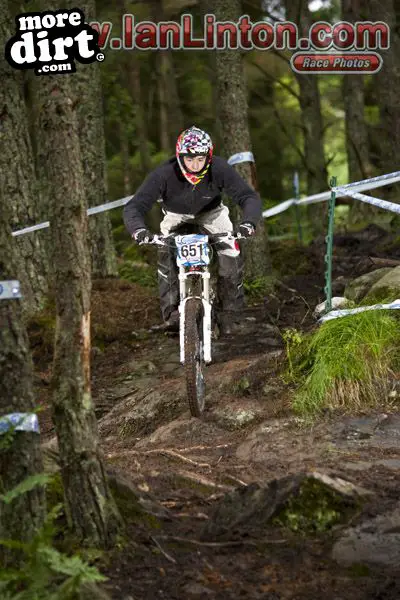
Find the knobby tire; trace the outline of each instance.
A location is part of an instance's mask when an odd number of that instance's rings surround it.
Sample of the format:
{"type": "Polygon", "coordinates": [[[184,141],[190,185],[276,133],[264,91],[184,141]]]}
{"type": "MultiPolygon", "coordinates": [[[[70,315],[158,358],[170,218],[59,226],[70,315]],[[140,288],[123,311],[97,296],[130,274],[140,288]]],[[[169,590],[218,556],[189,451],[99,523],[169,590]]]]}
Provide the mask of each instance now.
{"type": "Polygon", "coordinates": [[[203,371],[204,367],[204,363],[202,357],[202,326],[203,306],[200,298],[189,298],[185,305],[185,320],[184,343],[185,360],[184,367],[186,379],[187,395],[191,415],[195,417],[201,417],[204,411],[205,397],[205,383],[203,371]]]}

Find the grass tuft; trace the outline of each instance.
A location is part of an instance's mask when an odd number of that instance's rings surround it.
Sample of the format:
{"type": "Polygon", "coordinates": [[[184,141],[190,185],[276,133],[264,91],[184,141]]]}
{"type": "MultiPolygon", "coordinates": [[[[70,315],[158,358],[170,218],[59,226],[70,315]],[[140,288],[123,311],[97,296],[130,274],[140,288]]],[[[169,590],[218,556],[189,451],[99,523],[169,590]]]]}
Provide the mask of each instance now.
{"type": "Polygon", "coordinates": [[[293,409],[300,414],[317,413],[324,409],[342,409],[352,411],[385,404],[392,386],[394,375],[400,364],[400,332],[397,318],[386,311],[370,311],[328,321],[313,333],[302,337],[301,343],[296,339],[294,346],[287,343],[287,351],[289,362],[289,378],[300,384],[293,401],[293,409]]]}

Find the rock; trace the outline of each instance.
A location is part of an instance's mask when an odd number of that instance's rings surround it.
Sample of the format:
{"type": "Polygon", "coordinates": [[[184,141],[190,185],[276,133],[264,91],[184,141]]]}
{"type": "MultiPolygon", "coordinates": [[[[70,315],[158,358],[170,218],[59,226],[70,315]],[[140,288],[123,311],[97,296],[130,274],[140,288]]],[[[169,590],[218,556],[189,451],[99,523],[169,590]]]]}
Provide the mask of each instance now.
{"type": "Polygon", "coordinates": [[[345,289],[344,294],[345,297],[355,302],[358,302],[365,297],[374,284],[375,284],[385,275],[392,271],[392,268],[381,268],[365,274],[355,279],[348,284],[345,289]]]}
{"type": "Polygon", "coordinates": [[[348,566],[355,563],[363,563],[398,568],[400,560],[400,509],[399,507],[389,513],[367,521],[357,527],[347,530],[344,535],[335,544],[332,551],[332,557],[340,564],[348,566]]]}
{"type": "Polygon", "coordinates": [[[377,416],[368,416],[344,418],[342,422],[333,429],[334,438],[333,443],[338,447],[342,447],[357,444],[367,445],[372,447],[385,448],[400,448],[400,414],[381,414],[377,416]]]}
{"type": "MultiPolygon", "coordinates": [[[[347,298],[343,297],[333,297],[332,300],[332,310],[347,308],[349,305],[349,301],[347,298]]],[[[318,317],[325,313],[326,308],[326,300],[318,305],[317,306],[314,311],[314,317],[318,317]]]]}
{"type": "Polygon", "coordinates": [[[331,477],[323,473],[314,472],[312,473],[301,473],[274,480],[265,485],[254,483],[227,493],[218,503],[208,522],[202,528],[202,539],[226,539],[233,540],[238,537],[251,536],[262,536],[264,528],[271,522],[283,525],[295,531],[325,531],[339,522],[343,522],[357,510],[364,496],[371,493],[345,480],[331,477]]]}
{"type": "Polygon", "coordinates": [[[338,276],[332,283],[332,293],[336,296],[343,295],[346,286],[348,281],[348,279],[343,276],[338,276]]]}
{"type": "Polygon", "coordinates": [[[155,444],[163,444],[176,445],[176,440],[181,438],[182,435],[191,439],[203,439],[203,437],[212,433],[216,435],[221,432],[216,425],[199,419],[186,418],[186,414],[158,427],[153,433],[136,443],[135,448],[141,449],[146,448],[155,444]]]}
{"type": "Polygon", "coordinates": [[[99,420],[99,431],[102,436],[114,435],[118,437],[129,437],[152,432],[163,421],[172,420],[182,409],[186,396],[182,382],[178,380],[169,385],[167,389],[163,387],[159,389],[141,389],[120,401],[112,410],[99,420]]]}
{"type": "MultiPolygon", "coordinates": [[[[382,276],[370,289],[366,297],[371,297],[371,302],[377,302],[386,299],[394,300],[400,298],[400,266],[388,269],[386,269],[387,273],[382,276]]],[[[385,269],[381,269],[382,272],[385,269]]]]}
{"type": "Polygon", "coordinates": [[[382,459],[374,461],[360,461],[352,463],[344,463],[342,466],[347,469],[358,471],[368,470],[370,468],[374,466],[383,466],[390,469],[395,470],[400,470],[400,459],[392,459],[382,459]]]}
{"type": "Polygon", "coordinates": [[[227,406],[223,408],[217,408],[212,411],[212,416],[220,427],[230,430],[242,429],[255,422],[262,414],[262,409],[255,407],[244,408],[239,406],[227,406]]]}
{"type": "Polygon", "coordinates": [[[139,516],[143,513],[148,513],[159,519],[164,519],[169,520],[171,517],[171,513],[167,508],[160,504],[157,500],[149,491],[149,487],[143,485],[144,482],[137,484],[130,480],[128,476],[119,470],[108,466],[106,469],[107,478],[112,494],[116,501],[117,505],[123,505],[125,511],[129,511],[133,515],[139,516]]]}
{"type": "Polygon", "coordinates": [[[238,447],[236,451],[236,457],[242,461],[246,461],[264,462],[270,450],[271,433],[278,430],[282,429],[288,421],[285,422],[281,419],[271,419],[263,423],[253,431],[250,434],[238,447]]]}

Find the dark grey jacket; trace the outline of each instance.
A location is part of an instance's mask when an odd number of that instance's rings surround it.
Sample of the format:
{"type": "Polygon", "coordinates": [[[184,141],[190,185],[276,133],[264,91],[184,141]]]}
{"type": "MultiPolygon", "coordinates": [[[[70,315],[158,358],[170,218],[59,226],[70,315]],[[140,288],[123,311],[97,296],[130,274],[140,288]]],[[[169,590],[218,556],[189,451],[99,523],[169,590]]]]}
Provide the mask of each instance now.
{"type": "Polygon", "coordinates": [[[227,161],[221,157],[214,156],[208,172],[200,183],[193,185],[184,177],[175,158],[170,159],[150,173],[134,195],[124,207],[123,215],[125,226],[131,234],[138,229],[145,227],[144,217],[158,199],[162,198],[164,208],[169,212],[184,214],[197,215],[214,209],[220,205],[222,200],[220,192],[224,191],[241,209],[243,214],[242,221],[252,223],[255,227],[261,216],[262,207],[259,195],[250,187],[227,161]]]}

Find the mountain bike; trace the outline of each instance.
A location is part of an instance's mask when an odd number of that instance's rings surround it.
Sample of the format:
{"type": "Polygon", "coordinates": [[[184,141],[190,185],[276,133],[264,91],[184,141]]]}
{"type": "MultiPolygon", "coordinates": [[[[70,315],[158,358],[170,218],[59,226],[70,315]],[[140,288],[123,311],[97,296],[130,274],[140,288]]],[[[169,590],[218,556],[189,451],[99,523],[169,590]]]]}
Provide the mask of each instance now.
{"type": "Polygon", "coordinates": [[[205,407],[205,386],[204,367],[211,363],[212,313],[213,296],[211,286],[209,265],[212,257],[212,243],[223,243],[224,239],[229,241],[243,238],[239,232],[235,235],[229,232],[215,234],[196,234],[161,236],[155,235],[149,244],[172,246],[176,249],[176,262],[179,269],[179,325],[180,361],[184,368],[189,407],[192,416],[201,417],[205,407]]]}

